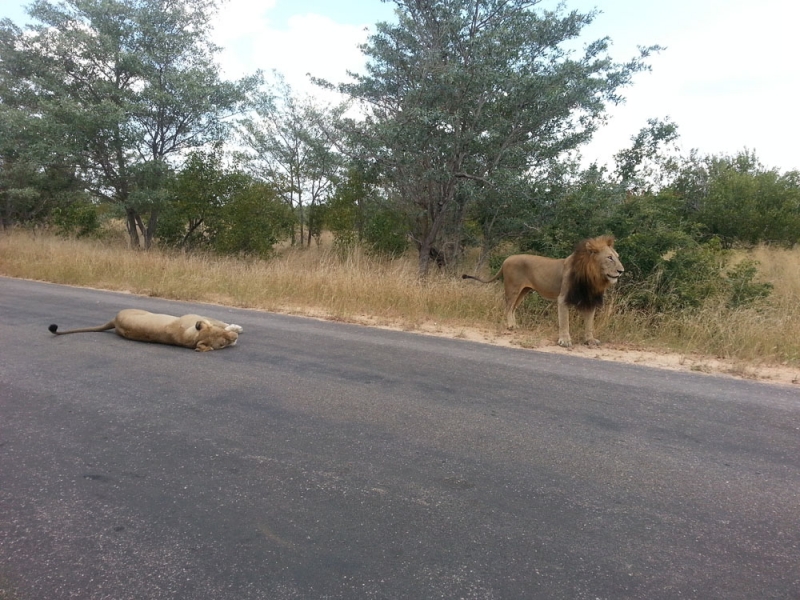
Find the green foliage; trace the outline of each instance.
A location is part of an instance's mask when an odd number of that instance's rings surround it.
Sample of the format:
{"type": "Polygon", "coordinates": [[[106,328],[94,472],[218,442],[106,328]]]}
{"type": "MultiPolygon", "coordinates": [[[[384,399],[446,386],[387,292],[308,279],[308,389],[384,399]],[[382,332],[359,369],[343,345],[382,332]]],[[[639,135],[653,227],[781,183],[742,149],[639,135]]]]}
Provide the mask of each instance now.
{"type": "Polygon", "coordinates": [[[59,235],[67,236],[84,237],[95,236],[99,234],[101,227],[101,223],[98,214],[98,207],[90,202],[84,201],[77,201],[62,207],[57,207],[53,212],[53,222],[59,235]]]}
{"type": "Polygon", "coordinates": [[[734,308],[751,304],[759,299],[765,298],[769,296],[773,288],[773,284],[766,282],[756,282],[758,261],[750,259],[746,259],[734,266],[727,274],[727,279],[730,290],[730,295],[728,303],[729,307],[734,308]]]}
{"type": "Polygon", "coordinates": [[[170,157],[225,137],[226,119],[246,104],[248,92],[258,83],[258,76],[233,83],[220,81],[214,55],[219,49],[210,42],[214,3],[207,0],[167,2],[156,0],[66,0],[62,2],[39,0],[28,9],[33,22],[24,33],[7,21],[1,23],[0,103],[4,108],[0,126],[11,123],[28,156],[42,170],[53,164],[65,164],[94,200],[122,206],[132,244],[148,247],[156,229],[158,216],[166,200],[164,183],[170,157]]]}
{"type": "Polygon", "coordinates": [[[337,250],[344,253],[350,250],[363,239],[368,207],[376,201],[373,195],[374,180],[365,165],[353,164],[348,170],[345,176],[338,184],[328,201],[325,219],[326,225],[333,234],[335,246],[337,250]]]}
{"type": "Polygon", "coordinates": [[[534,181],[524,172],[509,169],[497,174],[491,187],[474,182],[468,182],[461,185],[457,199],[459,208],[463,207],[466,218],[462,231],[450,226],[451,237],[464,240],[464,243],[479,243],[484,256],[504,241],[520,239],[530,232],[543,217],[544,210],[557,184],[549,173],[540,180],[534,181]]]}
{"type": "Polygon", "coordinates": [[[316,242],[318,246],[321,242],[321,237],[326,223],[328,219],[329,210],[329,206],[325,204],[314,203],[308,208],[307,222],[309,237],[309,241],[312,237],[316,242]]]}
{"type": "Polygon", "coordinates": [[[627,189],[636,188],[643,191],[649,191],[653,185],[658,184],[669,168],[674,166],[668,156],[664,154],[664,146],[670,144],[678,139],[677,126],[668,119],[663,121],[656,119],[649,119],[647,127],[641,129],[639,133],[632,138],[632,143],[630,147],[622,150],[615,155],[616,165],[616,172],[622,185],[627,189]]]}
{"type": "Polygon", "coordinates": [[[728,248],[737,242],[752,245],[762,242],[792,245],[800,241],[800,189],[796,172],[781,176],[776,170],[767,170],[759,164],[754,155],[743,153],[734,158],[710,158],[706,164],[707,192],[695,203],[698,207],[696,218],[707,230],[709,234],[719,237],[728,248]]]}
{"type": "Polygon", "coordinates": [[[213,246],[216,251],[223,254],[242,254],[266,257],[272,254],[274,245],[280,241],[290,237],[294,224],[294,218],[291,208],[281,200],[275,189],[265,184],[253,184],[234,195],[230,201],[221,208],[220,226],[213,240],[213,246]]]}
{"type": "Polygon", "coordinates": [[[291,235],[295,221],[291,207],[285,203],[273,186],[256,181],[242,172],[224,167],[221,155],[215,151],[207,153],[196,152],[191,155],[182,170],[177,174],[169,188],[173,199],[159,221],[158,237],[165,245],[190,249],[209,248],[223,254],[243,254],[265,257],[271,254],[275,244],[291,235]]]}
{"type": "Polygon", "coordinates": [[[218,149],[205,152],[198,151],[190,154],[183,168],[172,180],[168,188],[170,200],[165,206],[159,219],[157,234],[161,242],[169,246],[191,249],[211,246],[221,226],[222,209],[235,195],[254,183],[251,177],[241,172],[224,166],[222,156],[218,149]]]}
{"type": "MultiPolygon", "coordinates": [[[[342,156],[335,152],[328,132],[332,129],[330,112],[317,106],[311,98],[298,99],[283,78],[276,74],[275,93],[270,92],[258,94],[254,115],[241,121],[239,133],[246,150],[243,154],[251,170],[274,185],[286,204],[293,209],[299,230],[299,236],[292,235],[292,242],[304,242],[304,227],[310,223],[309,207],[321,205],[329,194],[337,178],[342,156]]],[[[308,242],[315,234],[310,232],[308,236],[308,242]]],[[[317,226],[317,236],[321,233],[317,226]]]]}
{"type": "Polygon", "coordinates": [[[346,176],[339,182],[327,204],[324,215],[326,225],[333,234],[335,246],[339,252],[346,253],[360,243],[364,244],[369,252],[389,256],[398,256],[407,250],[409,225],[405,214],[397,205],[374,194],[374,183],[373,174],[364,165],[352,164],[348,170],[346,176]]]}
{"type": "MultiPolygon", "coordinates": [[[[48,140],[49,129],[38,119],[15,108],[13,95],[3,86],[9,82],[3,78],[3,72],[0,67],[0,226],[8,227],[18,223],[34,224],[47,222],[56,208],[68,206],[71,202],[85,200],[86,196],[75,166],[58,156],[59,142],[48,140]]],[[[5,54],[1,54],[0,64],[7,59],[5,54]]]]}
{"type": "MultiPolygon", "coordinates": [[[[515,187],[513,174],[540,169],[559,161],[564,153],[587,141],[602,121],[607,103],[619,101],[618,90],[629,83],[634,73],[646,69],[645,59],[655,48],[642,49],[639,56],[621,65],[608,57],[609,40],[602,39],[586,44],[580,57],[566,45],[594,20],[594,13],[566,12],[562,4],[552,11],[536,11],[530,0],[440,0],[432,3],[396,0],[398,23],[379,23],[363,50],[368,60],[366,75],[354,74],[355,82],[339,88],[367,106],[368,118],[344,123],[352,147],[376,161],[413,228],[412,236],[420,242],[420,274],[428,267],[427,253],[446,231],[461,231],[468,202],[481,197],[502,200],[515,187]]],[[[493,218],[492,211],[483,209],[487,224],[493,218]]]]}
{"type": "Polygon", "coordinates": [[[191,233],[187,232],[186,220],[185,216],[176,205],[170,204],[162,211],[158,220],[156,236],[160,244],[169,247],[196,247],[200,245],[204,239],[201,233],[193,231],[191,233]]]}
{"type": "Polygon", "coordinates": [[[343,254],[353,249],[359,241],[359,226],[363,230],[357,205],[344,195],[335,193],[329,201],[327,206],[326,223],[334,237],[334,246],[338,252],[343,254]]]}
{"type": "Polygon", "coordinates": [[[404,215],[391,207],[384,205],[375,207],[370,213],[364,228],[364,241],[371,252],[377,254],[388,256],[398,256],[404,253],[408,247],[408,241],[407,236],[408,224],[404,215]]]}
{"type": "MultiPolygon", "coordinates": [[[[602,171],[590,168],[573,187],[565,187],[559,196],[547,209],[546,218],[536,234],[521,238],[520,245],[521,250],[557,257],[565,257],[571,253],[575,243],[582,239],[610,232],[617,237],[616,246],[627,272],[619,285],[621,305],[631,309],[652,312],[684,311],[699,307],[709,298],[722,297],[731,305],[739,306],[769,294],[769,286],[752,282],[756,274],[755,265],[745,262],[726,273],[727,255],[720,238],[704,236],[702,226],[687,216],[685,199],[668,187],[658,193],[630,194],[617,184],[606,179],[602,171]]],[[[498,269],[500,261],[493,260],[492,265],[498,269]]]]}
{"type": "Polygon", "coordinates": [[[724,292],[726,288],[723,274],[726,258],[718,243],[699,244],[684,234],[677,232],[656,232],[652,234],[638,234],[623,239],[617,244],[621,259],[626,267],[626,275],[620,286],[624,304],[630,308],[652,312],[663,312],[687,310],[701,306],[706,299],[724,292]]]}
{"type": "Polygon", "coordinates": [[[620,220],[615,213],[623,203],[625,196],[624,190],[618,185],[605,179],[605,170],[592,167],[579,174],[578,180],[573,183],[562,181],[550,186],[551,191],[541,204],[539,222],[537,227],[528,231],[520,238],[519,245],[521,250],[552,257],[563,257],[569,255],[578,241],[605,233],[616,233],[620,226],[620,220]]]}

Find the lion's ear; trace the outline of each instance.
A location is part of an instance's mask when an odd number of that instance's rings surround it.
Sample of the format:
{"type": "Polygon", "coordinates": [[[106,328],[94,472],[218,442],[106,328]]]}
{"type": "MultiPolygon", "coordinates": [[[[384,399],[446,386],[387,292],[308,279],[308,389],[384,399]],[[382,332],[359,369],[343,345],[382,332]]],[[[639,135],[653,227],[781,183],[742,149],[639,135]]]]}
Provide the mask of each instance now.
{"type": "Polygon", "coordinates": [[[202,329],[203,322],[199,320],[196,322],[195,329],[199,331],[202,329]]]}

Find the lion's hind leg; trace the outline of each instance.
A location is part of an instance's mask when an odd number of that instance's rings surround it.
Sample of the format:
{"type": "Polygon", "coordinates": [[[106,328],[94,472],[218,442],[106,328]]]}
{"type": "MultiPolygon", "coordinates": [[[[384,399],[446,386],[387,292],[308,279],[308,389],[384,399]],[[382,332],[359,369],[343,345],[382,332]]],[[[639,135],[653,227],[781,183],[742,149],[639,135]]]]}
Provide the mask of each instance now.
{"type": "Polygon", "coordinates": [[[514,290],[510,293],[506,290],[505,309],[508,329],[516,329],[517,327],[515,315],[515,312],[524,299],[533,289],[529,287],[521,287],[521,288],[514,290]]]}

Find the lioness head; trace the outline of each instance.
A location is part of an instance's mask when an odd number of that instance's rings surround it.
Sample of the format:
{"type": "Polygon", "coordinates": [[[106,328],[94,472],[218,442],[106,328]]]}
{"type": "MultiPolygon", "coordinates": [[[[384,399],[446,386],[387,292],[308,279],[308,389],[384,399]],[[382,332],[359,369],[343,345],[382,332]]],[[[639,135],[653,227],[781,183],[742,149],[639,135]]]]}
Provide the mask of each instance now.
{"type": "Polygon", "coordinates": [[[197,338],[196,351],[201,352],[216,350],[235,345],[238,339],[238,332],[227,330],[203,320],[197,320],[195,327],[198,333],[197,338]]]}

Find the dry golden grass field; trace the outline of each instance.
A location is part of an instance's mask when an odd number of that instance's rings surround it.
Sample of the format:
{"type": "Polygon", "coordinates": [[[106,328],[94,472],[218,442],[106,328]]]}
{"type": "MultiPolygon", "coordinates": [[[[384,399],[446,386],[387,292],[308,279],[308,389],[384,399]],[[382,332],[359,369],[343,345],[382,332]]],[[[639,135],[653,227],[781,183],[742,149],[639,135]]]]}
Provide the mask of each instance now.
{"type": "MultiPolygon", "coordinates": [[[[0,275],[169,298],[291,314],[467,339],[480,342],[576,354],[599,359],[632,362],[661,367],[743,377],[788,384],[800,383],[800,251],[761,247],[748,252],[760,263],[760,278],[775,285],[770,297],[754,306],[736,309],[710,303],[698,312],[647,318],[619,308],[612,293],[596,319],[596,334],[604,343],[599,348],[577,347],[568,350],[557,347],[556,307],[531,295],[518,312],[519,331],[505,331],[502,307],[502,283],[488,285],[461,280],[457,273],[436,273],[422,282],[417,276],[414,255],[391,260],[370,258],[357,250],[342,258],[326,243],[308,248],[283,248],[270,261],[150,250],[146,252],[128,250],[123,234],[99,241],[66,239],[44,232],[15,231],[0,233],[0,275]]],[[[573,333],[581,333],[582,324],[576,315],[572,315],[573,333]]]]}

